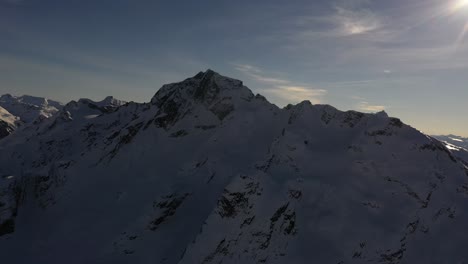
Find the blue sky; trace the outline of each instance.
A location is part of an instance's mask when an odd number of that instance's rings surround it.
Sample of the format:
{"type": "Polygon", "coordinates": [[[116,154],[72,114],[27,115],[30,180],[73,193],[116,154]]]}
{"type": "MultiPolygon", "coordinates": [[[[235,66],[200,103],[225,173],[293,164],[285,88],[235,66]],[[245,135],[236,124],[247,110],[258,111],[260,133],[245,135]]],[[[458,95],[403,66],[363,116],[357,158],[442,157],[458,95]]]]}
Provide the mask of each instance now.
{"type": "Polygon", "coordinates": [[[368,112],[384,110],[428,134],[452,133],[468,137],[468,38],[463,33],[468,30],[468,1],[460,0],[313,0],[210,1],[104,0],[0,0],[0,93],[31,94],[66,101],[83,97],[100,100],[109,94],[124,100],[148,101],[162,84],[179,81],[209,68],[228,76],[240,79],[255,92],[263,94],[271,101],[281,106],[305,100],[333,105],[342,110],[351,109],[368,112]]]}

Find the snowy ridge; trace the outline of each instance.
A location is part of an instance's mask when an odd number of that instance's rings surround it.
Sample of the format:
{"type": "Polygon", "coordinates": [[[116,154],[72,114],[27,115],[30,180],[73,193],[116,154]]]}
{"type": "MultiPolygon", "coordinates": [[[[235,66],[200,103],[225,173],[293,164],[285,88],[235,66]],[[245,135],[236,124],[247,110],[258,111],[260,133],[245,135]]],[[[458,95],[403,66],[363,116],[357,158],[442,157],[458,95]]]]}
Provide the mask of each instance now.
{"type": "Polygon", "coordinates": [[[55,114],[60,109],[64,106],[60,103],[49,99],[44,98],[25,95],[20,97],[9,95],[11,94],[5,94],[0,97],[0,106],[2,107],[25,123],[32,123],[37,120],[44,118],[48,118],[55,114]]]}
{"type": "Polygon", "coordinates": [[[86,104],[92,108],[98,108],[103,112],[109,112],[113,111],[117,108],[127,103],[127,102],[119,100],[111,96],[107,96],[106,98],[101,101],[96,101],[98,102],[88,99],[80,99],[77,103],[86,104]]]}
{"type": "MultiPolygon", "coordinates": [[[[59,120],[70,119],[88,119],[96,117],[104,113],[112,112],[126,103],[111,96],[107,97],[101,101],[95,101],[88,99],[80,99],[77,101],[72,101],[65,105],[49,99],[25,95],[18,97],[7,94],[0,97],[0,104],[11,110],[15,115],[12,114],[2,107],[8,113],[10,121],[9,123],[14,125],[8,125],[8,133],[4,133],[4,137],[13,133],[18,125],[25,124],[25,129],[32,130],[36,130],[40,127],[39,125],[48,119],[59,120]],[[15,119],[15,122],[11,122],[11,119],[15,119]]],[[[4,119],[6,118],[6,114],[4,114],[4,119]]]]}
{"type": "Polygon", "coordinates": [[[80,99],[77,101],[72,101],[67,104],[61,109],[57,115],[60,119],[60,117],[68,116],[67,118],[71,119],[75,118],[82,119],[89,119],[94,118],[102,114],[114,112],[118,108],[127,103],[116,99],[111,96],[107,96],[104,100],[98,102],[88,99],[80,99]]]}
{"type": "Polygon", "coordinates": [[[353,111],[342,112],[328,105],[313,105],[307,101],[281,109],[267,101],[263,96],[255,95],[240,81],[224,77],[210,70],[180,82],[163,86],[148,104],[127,103],[103,112],[100,105],[81,100],[67,105],[56,115],[30,129],[21,130],[0,141],[0,152],[12,154],[0,156],[0,258],[10,263],[318,263],[462,263],[468,262],[466,227],[468,220],[468,167],[442,143],[383,113],[365,114],[353,111]]]}
{"type": "Polygon", "coordinates": [[[55,101],[45,98],[26,95],[20,96],[14,96],[9,94],[5,94],[0,97],[0,101],[4,103],[21,103],[30,105],[41,106],[49,106],[54,107],[57,109],[61,108],[63,105],[59,102],[55,101]]]}

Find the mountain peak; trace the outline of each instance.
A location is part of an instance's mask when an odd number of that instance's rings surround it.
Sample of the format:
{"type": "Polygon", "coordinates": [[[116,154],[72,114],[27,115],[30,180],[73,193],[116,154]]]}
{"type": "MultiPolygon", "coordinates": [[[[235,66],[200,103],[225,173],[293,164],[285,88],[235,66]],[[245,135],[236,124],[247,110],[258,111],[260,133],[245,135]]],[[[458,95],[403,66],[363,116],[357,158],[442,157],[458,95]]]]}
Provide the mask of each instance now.
{"type": "Polygon", "coordinates": [[[8,93],[0,96],[0,101],[8,100],[13,98],[14,97],[10,94],[8,93]]]}
{"type": "Polygon", "coordinates": [[[201,71],[192,78],[198,79],[202,79],[206,77],[205,76],[209,75],[214,76],[214,75],[218,75],[220,74],[210,69],[207,69],[205,72],[201,71]]]}
{"type": "Polygon", "coordinates": [[[200,83],[196,89],[194,93],[194,98],[201,101],[207,100],[212,101],[215,96],[219,93],[220,87],[217,82],[216,80],[221,76],[217,73],[211,70],[207,70],[203,75],[203,76],[200,83]]]}
{"type": "Polygon", "coordinates": [[[243,87],[242,81],[223,76],[216,72],[210,69],[208,69],[201,77],[200,82],[194,93],[194,98],[199,100],[204,101],[212,102],[218,93],[222,90],[232,90],[239,89],[243,87]]]}
{"type": "Polygon", "coordinates": [[[108,96],[103,99],[104,100],[99,101],[95,101],[87,98],[82,98],[78,100],[79,103],[88,104],[86,105],[91,104],[100,107],[106,107],[110,106],[114,107],[118,107],[125,104],[127,102],[120,100],[119,100],[112,96],[108,96]]]}
{"type": "Polygon", "coordinates": [[[170,97],[177,97],[179,100],[183,98],[190,99],[207,104],[211,104],[218,96],[218,95],[224,91],[239,90],[244,87],[242,81],[223,76],[216,72],[210,69],[209,69],[204,72],[200,72],[193,77],[185,80],[181,82],[164,85],[156,94],[152,99],[151,102],[159,106],[163,103],[170,97]]]}
{"type": "Polygon", "coordinates": [[[213,113],[220,121],[235,110],[236,106],[244,102],[250,102],[254,97],[253,93],[238,80],[223,76],[212,70],[207,70],[196,75],[181,82],[164,85],[155,95],[151,100],[151,104],[155,105],[159,108],[156,121],[160,127],[168,128],[187,113],[195,111],[198,108],[206,110],[213,113]]]}

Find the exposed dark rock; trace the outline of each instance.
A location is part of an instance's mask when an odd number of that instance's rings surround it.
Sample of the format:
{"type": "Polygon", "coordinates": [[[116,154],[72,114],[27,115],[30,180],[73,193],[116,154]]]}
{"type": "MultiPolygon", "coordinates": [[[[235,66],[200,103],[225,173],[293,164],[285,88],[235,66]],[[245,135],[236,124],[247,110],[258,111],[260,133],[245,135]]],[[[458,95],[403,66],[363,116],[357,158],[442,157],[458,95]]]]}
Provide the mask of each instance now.
{"type": "Polygon", "coordinates": [[[15,131],[15,127],[12,126],[6,122],[2,120],[0,120],[0,139],[1,139],[11,134],[15,131]]]}
{"type": "Polygon", "coordinates": [[[15,223],[13,219],[8,219],[0,223],[0,236],[1,236],[12,233],[15,231],[15,223]]]}
{"type": "Polygon", "coordinates": [[[179,137],[183,137],[189,134],[188,133],[186,130],[180,130],[176,132],[175,132],[170,135],[170,137],[178,138],[179,137]]]}
{"type": "Polygon", "coordinates": [[[245,193],[235,192],[236,193],[231,193],[225,189],[225,193],[218,202],[218,214],[222,217],[232,218],[232,217],[236,216],[239,211],[247,208],[249,201],[245,193]]]}
{"type": "Polygon", "coordinates": [[[216,125],[197,125],[199,126],[195,126],[195,128],[204,130],[208,130],[216,128],[216,125]]]}
{"type": "Polygon", "coordinates": [[[228,115],[234,111],[234,106],[231,102],[224,100],[222,101],[221,101],[216,104],[210,109],[221,121],[225,119],[228,115]]]}
{"type": "Polygon", "coordinates": [[[201,80],[200,84],[198,87],[195,91],[194,96],[195,99],[209,103],[211,103],[215,98],[219,92],[220,89],[216,82],[215,77],[218,74],[211,70],[208,70],[204,75],[201,80]]]}
{"type": "Polygon", "coordinates": [[[152,221],[150,223],[148,227],[151,231],[156,231],[159,227],[159,226],[176,213],[177,209],[181,206],[185,199],[191,194],[188,193],[182,194],[184,195],[173,194],[165,197],[163,201],[159,202],[154,202],[153,207],[158,210],[162,210],[162,211],[158,217],[152,221]]]}

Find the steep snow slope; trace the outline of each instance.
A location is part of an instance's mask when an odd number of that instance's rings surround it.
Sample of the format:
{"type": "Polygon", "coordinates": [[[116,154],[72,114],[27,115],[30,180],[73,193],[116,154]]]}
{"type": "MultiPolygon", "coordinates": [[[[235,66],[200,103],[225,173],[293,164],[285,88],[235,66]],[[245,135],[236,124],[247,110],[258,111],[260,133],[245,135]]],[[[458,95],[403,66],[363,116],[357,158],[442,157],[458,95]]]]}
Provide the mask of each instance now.
{"type": "Polygon", "coordinates": [[[334,263],[462,263],[468,262],[467,244],[468,169],[440,142],[421,133],[384,113],[366,114],[351,111],[343,112],[327,105],[312,105],[308,102],[280,109],[259,95],[254,95],[240,82],[208,70],[182,82],[163,86],[148,104],[127,103],[111,111],[93,112],[94,108],[86,104],[68,104],[60,113],[31,129],[21,130],[0,142],[0,153],[11,153],[0,158],[0,259],[10,263],[334,263]]]}
{"type": "Polygon", "coordinates": [[[9,135],[14,132],[14,131],[20,124],[20,122],[18,118],[14,116],[5,109],[1,107],[0,108],[0,139],[1,139],[9,135]]]}
{"type": "Polygon", "coordinates": [[[11,94],[5,94],[0,97],[0,106],[4,108],[9,112],[15,116],[19,117],[22,122],[27,123],[31,123],[39,119],[49,118],[64,106],[60,103],[49,99],[44,98],[25,95],[20,97],[9,95],[11,94]]]}

